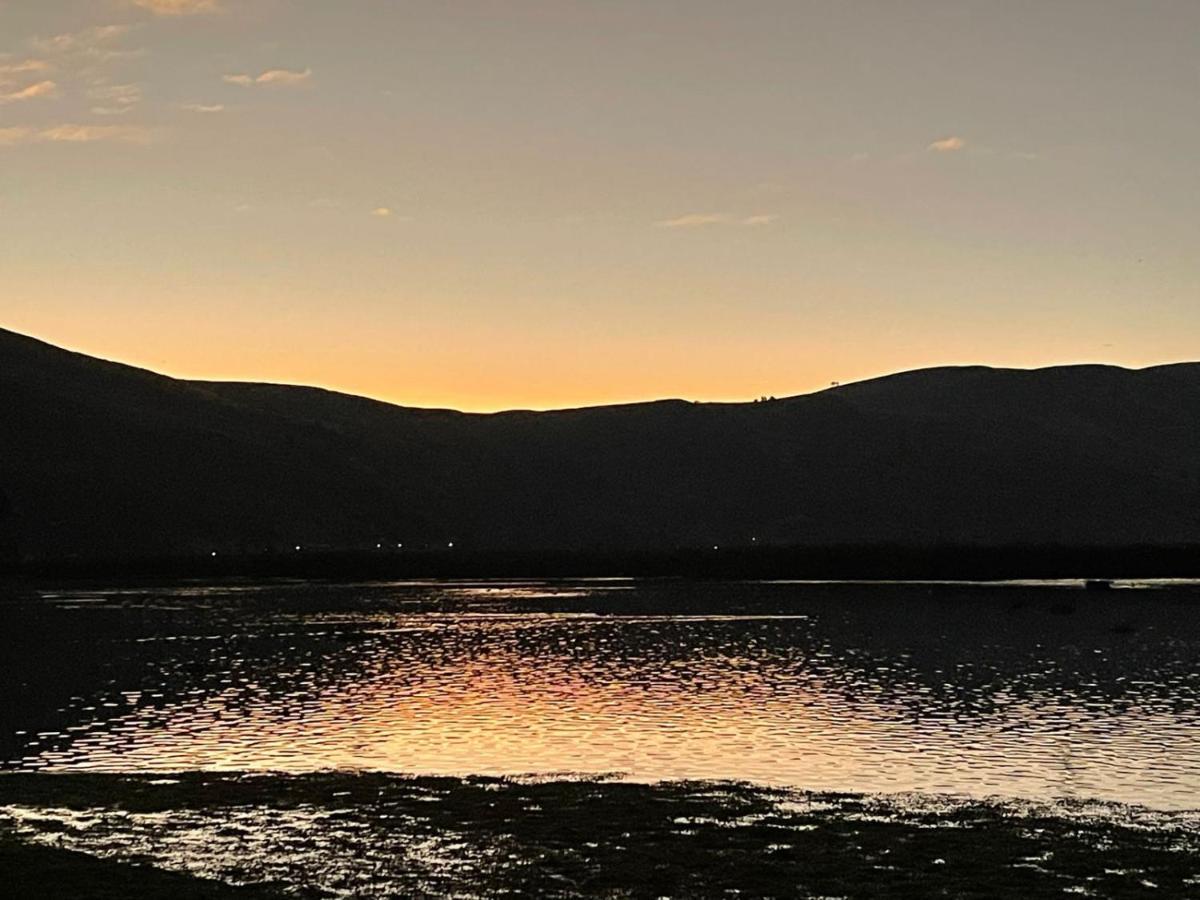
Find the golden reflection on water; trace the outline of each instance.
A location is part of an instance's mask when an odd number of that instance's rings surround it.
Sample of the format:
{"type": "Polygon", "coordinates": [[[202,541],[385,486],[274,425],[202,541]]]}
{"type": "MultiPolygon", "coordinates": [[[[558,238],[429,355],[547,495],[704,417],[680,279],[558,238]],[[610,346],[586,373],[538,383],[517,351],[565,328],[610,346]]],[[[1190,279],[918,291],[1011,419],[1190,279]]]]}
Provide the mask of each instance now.
{"type": "Polygon", "coordinates": [[[795,586],[763,587],[735,613],[705,612],[715,602],[691,608],[664,588],[623,586],[622,603],[675,605],[669,616],[613,610],[615,595],[592,586],[439,587],[373,587],[369,607],[342,608],[335,598],[302,610],[265,604],[231,611],[206,594],[221,613],[205,632],[157,631],[140,639],[165,690],[157,702],[144,686],[112,685],[121,700],[83,698],[76,708],[93,707],[63,740],[48,732],[18,766],[111,771],[370,769],[423,774],[618,773],[634,779],[731,778],[825,790],[920,791],[1036,797],[1095,797],[1173,808],[1200,807],[1200,726],[1194,658],[1199,644],[1148,619],[1130,636],[1104,624],[1129,616],[1123,606],[1065,625],[1063,616],[985,606],[946,622],[949,607],[907,606],[870,610],[860,594],[806,602],[795,586]],[[1067,628],[1076,642],[1060,642],[1051,630],[1067,628]],[[943,621],[944,634],[927,634],[927,621],[943,621]]]}

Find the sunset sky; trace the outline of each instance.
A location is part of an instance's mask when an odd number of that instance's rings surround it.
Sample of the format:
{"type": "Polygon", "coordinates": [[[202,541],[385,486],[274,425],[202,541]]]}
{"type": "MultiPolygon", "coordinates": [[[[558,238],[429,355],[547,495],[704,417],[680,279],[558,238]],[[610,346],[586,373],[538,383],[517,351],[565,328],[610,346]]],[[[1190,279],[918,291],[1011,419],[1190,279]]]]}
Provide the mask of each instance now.
{"type": "Polygon", "coordinates": [[[1097,360],[1133,366],[1200,358],[1200,2],[821,0],[510,0],[506,2],[356,0],[0,0],[0,325],[76,349],[181,376],[311,383],[403,403],[479,410],[557,407],[673,396],[716,400],[792,394],[882,373],[937,364],[1043,365],[1097,360]]]}

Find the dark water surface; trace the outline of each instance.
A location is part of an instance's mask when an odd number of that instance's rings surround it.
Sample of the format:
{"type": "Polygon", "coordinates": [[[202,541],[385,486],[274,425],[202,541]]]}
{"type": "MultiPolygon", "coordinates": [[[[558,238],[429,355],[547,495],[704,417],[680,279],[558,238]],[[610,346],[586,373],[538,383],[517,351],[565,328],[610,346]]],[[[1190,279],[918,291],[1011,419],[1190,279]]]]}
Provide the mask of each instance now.
{"type": "Polygon", "coordinates": [[[253,583],[192,584],[162,589],[7,591],[0,603],[0,765],[11,770],[142,772],[374,770],[419,774],[620,773],[632,780],[735,779],[814,790],[1109,800],[1171,810],[1200,809],[1200,587],[1184,584],[1142,584],[1093,593],[1071,585],[883,585],[594,580],[590,581],[360,584],[253,583]]]}

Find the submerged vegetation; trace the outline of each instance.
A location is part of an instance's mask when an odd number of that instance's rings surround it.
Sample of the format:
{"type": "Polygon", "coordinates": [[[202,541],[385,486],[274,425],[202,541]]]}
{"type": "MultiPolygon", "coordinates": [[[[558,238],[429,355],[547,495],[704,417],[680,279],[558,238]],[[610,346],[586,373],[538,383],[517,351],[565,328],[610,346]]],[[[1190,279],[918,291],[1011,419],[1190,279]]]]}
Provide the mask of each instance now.
{"type": "Polygon", "coordinates": [[[489,896],[512,895],[636,897],[792,896],[861,898],[990,897],[1183,897],[1200,895],[1200,838],[1194,814],[1161,814],[1122,806],[981,802],[932,797],[817,794],[728,783],[672,782],[649,785],[601,780],[401,777],[381,774],[245,775],[190,773],[166,777],[95,775],[7,775],[0,777],[0,858],[14,895],[217,897],[258,896],[489,896]]]}

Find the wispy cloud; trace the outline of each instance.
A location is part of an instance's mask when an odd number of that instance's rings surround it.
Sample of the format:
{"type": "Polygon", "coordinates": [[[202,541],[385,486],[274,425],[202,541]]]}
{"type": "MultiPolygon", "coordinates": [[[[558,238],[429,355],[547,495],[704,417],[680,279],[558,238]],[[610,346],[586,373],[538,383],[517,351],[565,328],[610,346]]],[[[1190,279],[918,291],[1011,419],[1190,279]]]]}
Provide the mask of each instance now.
{"type": "Polygon", "coordinates": [[[108,56],[114,53],[128,53],[137,51],[113,51],[110,46],[132,30],[133,26],[125,24],[112,24],[114,25],[97,26],[76,32],[66,33],[44,38],[34,38],[30,43],[38,52],[61,54],[82,54],[108,56]]]}
{"type": "Polygon", "coordinates": [[[950,136],[933,141],[927,146],[927,150],[934,152],[953,152],[963,150],[966,146],[966,142],[963,138],[956,136],[950,136]]]}
{"type": "Polygon", "coordinates": [[[9,90],[0,88],[0,105],[38,98],[55,96],[57,92],[57,83],[51,80],[44,80],[26,86],[9,90]]]}
{"type": "MultiPolygon", "coordinates": [[[[401,215],[396,213],[392,208],[381,206],[371,210],[370,215],[377,218],[381,218],[400,223],[412,223],[415,219],[409,215],[401,215]]],[[[332,203],[321,205],[333,208],[340,204],[332,203]]],[[[314,208],[321,208],[321,206],[317,206],[314,208]]]]}
{"type": "Polygon", "coordinates": [[[688,214],[669,219],[661,220],[655,223],[655,227],[672,229],[685,228],[695,228],[716,225],[759,226],[768,225],[778,220],[779,216],[775,214],[762,213],[739,217],[721,213],[705,213],[701,214],[688,214]]]}
{"type": "Polygon", "coordinates": [[[131,0],[132,4],[147,10],[157,15],[170,16],[183,16],[217,12],[221,7],[218,0],[131,0]]]}
{"type": "Polygon", "coordinates": [[[311,75],[311,69],[306,69],[302,71],[295,71],[283,69],[274,69],[268,70],[259,75],[255,80],[257,84],[278,85],[292,85],[307,81],[311,75]]]}
{"type": "Polygon", "coordinates": [[[204,114],[212,114],[219,113],[225,110],[224,104],[194,104],[185,104],[181,107],[188,111],[204,114]]]}
{"type": "Polygon", "coordinates": [[[36,129],[26,126],[13,126],[11,127],[0,127],[0,146],[11,146],[17,144],[29,142],[36,134],[36,129]]]}
{"type": "Polygon", "coordinates": [[[99,104],[90,110],[96,115],[121,115],[130,111],[142,100],[142,91],[139,85],[133,84],[98,85],[89,91],[89,97],[99,104]]]}
{"type": "Polygon", "coordinates": [[[26,59],[16,62],[8,62],[0,61],[0,80],[6,80],[15,75],[24,75],[35,72],[44,72],[50,70],[51,64],[45,59],[26,59]]]}
{"type": "Polygon", "coordinates": [[[304,83],[310,79],[312,74],[312,70],[307,68],[303,70],[269,69],[256,76],[240,73],[223,75],[223,80],[228,83],[246,87],[255,85],[272,86],[292,86],[304,83]]]}
{"type": "Polygon", "coordinates": [[[114,24],[94,27],[78,31],[31,39],[28,44],[41,58],[34,61],[61,74],[55,80],[61,84],[66,83],[69,91],[71,82],[76,81],[98,86],[111,82],[111,67],[124,61],[144,55],[144,49],[124,45],[125,38],[132,33],[136,26],[124,24],[114,24]]]}
{"type": "MultiPolygon", "coordinates": [[[[27,46],[36,54],[24,59],[0,56],[0,105],[56,96],[64,89],[69,92],[77,89],[92,103],[91,112],[95,115],[120,115],[134,109],[142,98],[142,89],[138,84],[116,83],[112,70],[113,63],[141,53],[121,45],[136,26],[124,24],[109,24],[27,40],[27,46]],[[54,73],[53,78],[37,78],[34,73],[54,73]]],[[[151,139],[152,129],[133,125],[76,124],[69,122],[57,125],[13,125],[0,130],[0,144],[8,146],[31,143],[83,143],[106,142],[143,143],[151,139]]]]}
{"type": "Polygon", "coordinates": [[[113,141],[125,143],[148,143],[153,133],[147,128],[139,126],[64,124],[41,130],[39,134],[42,140],[53,142],[86,143],[105,141],[113,141]]]}
{"type": "Polygon", "coordinates": [[[705,213],[701,214],[688,214],[656,222],[656,227],[665,228],[692,228],[724,223],[728,221],[728,215],[714,213],[705,213]]]}
{"type": "Polygon", "coordinates": [[[152,130],[138,126],[74,124],[67,123],[45,128],[35,128],[27,126],[0,128],[0,146],[11,146],[19,144],[46,143],[81,143],[110,142],[139,144],[148,143],[153,137],[152,130]]]}

